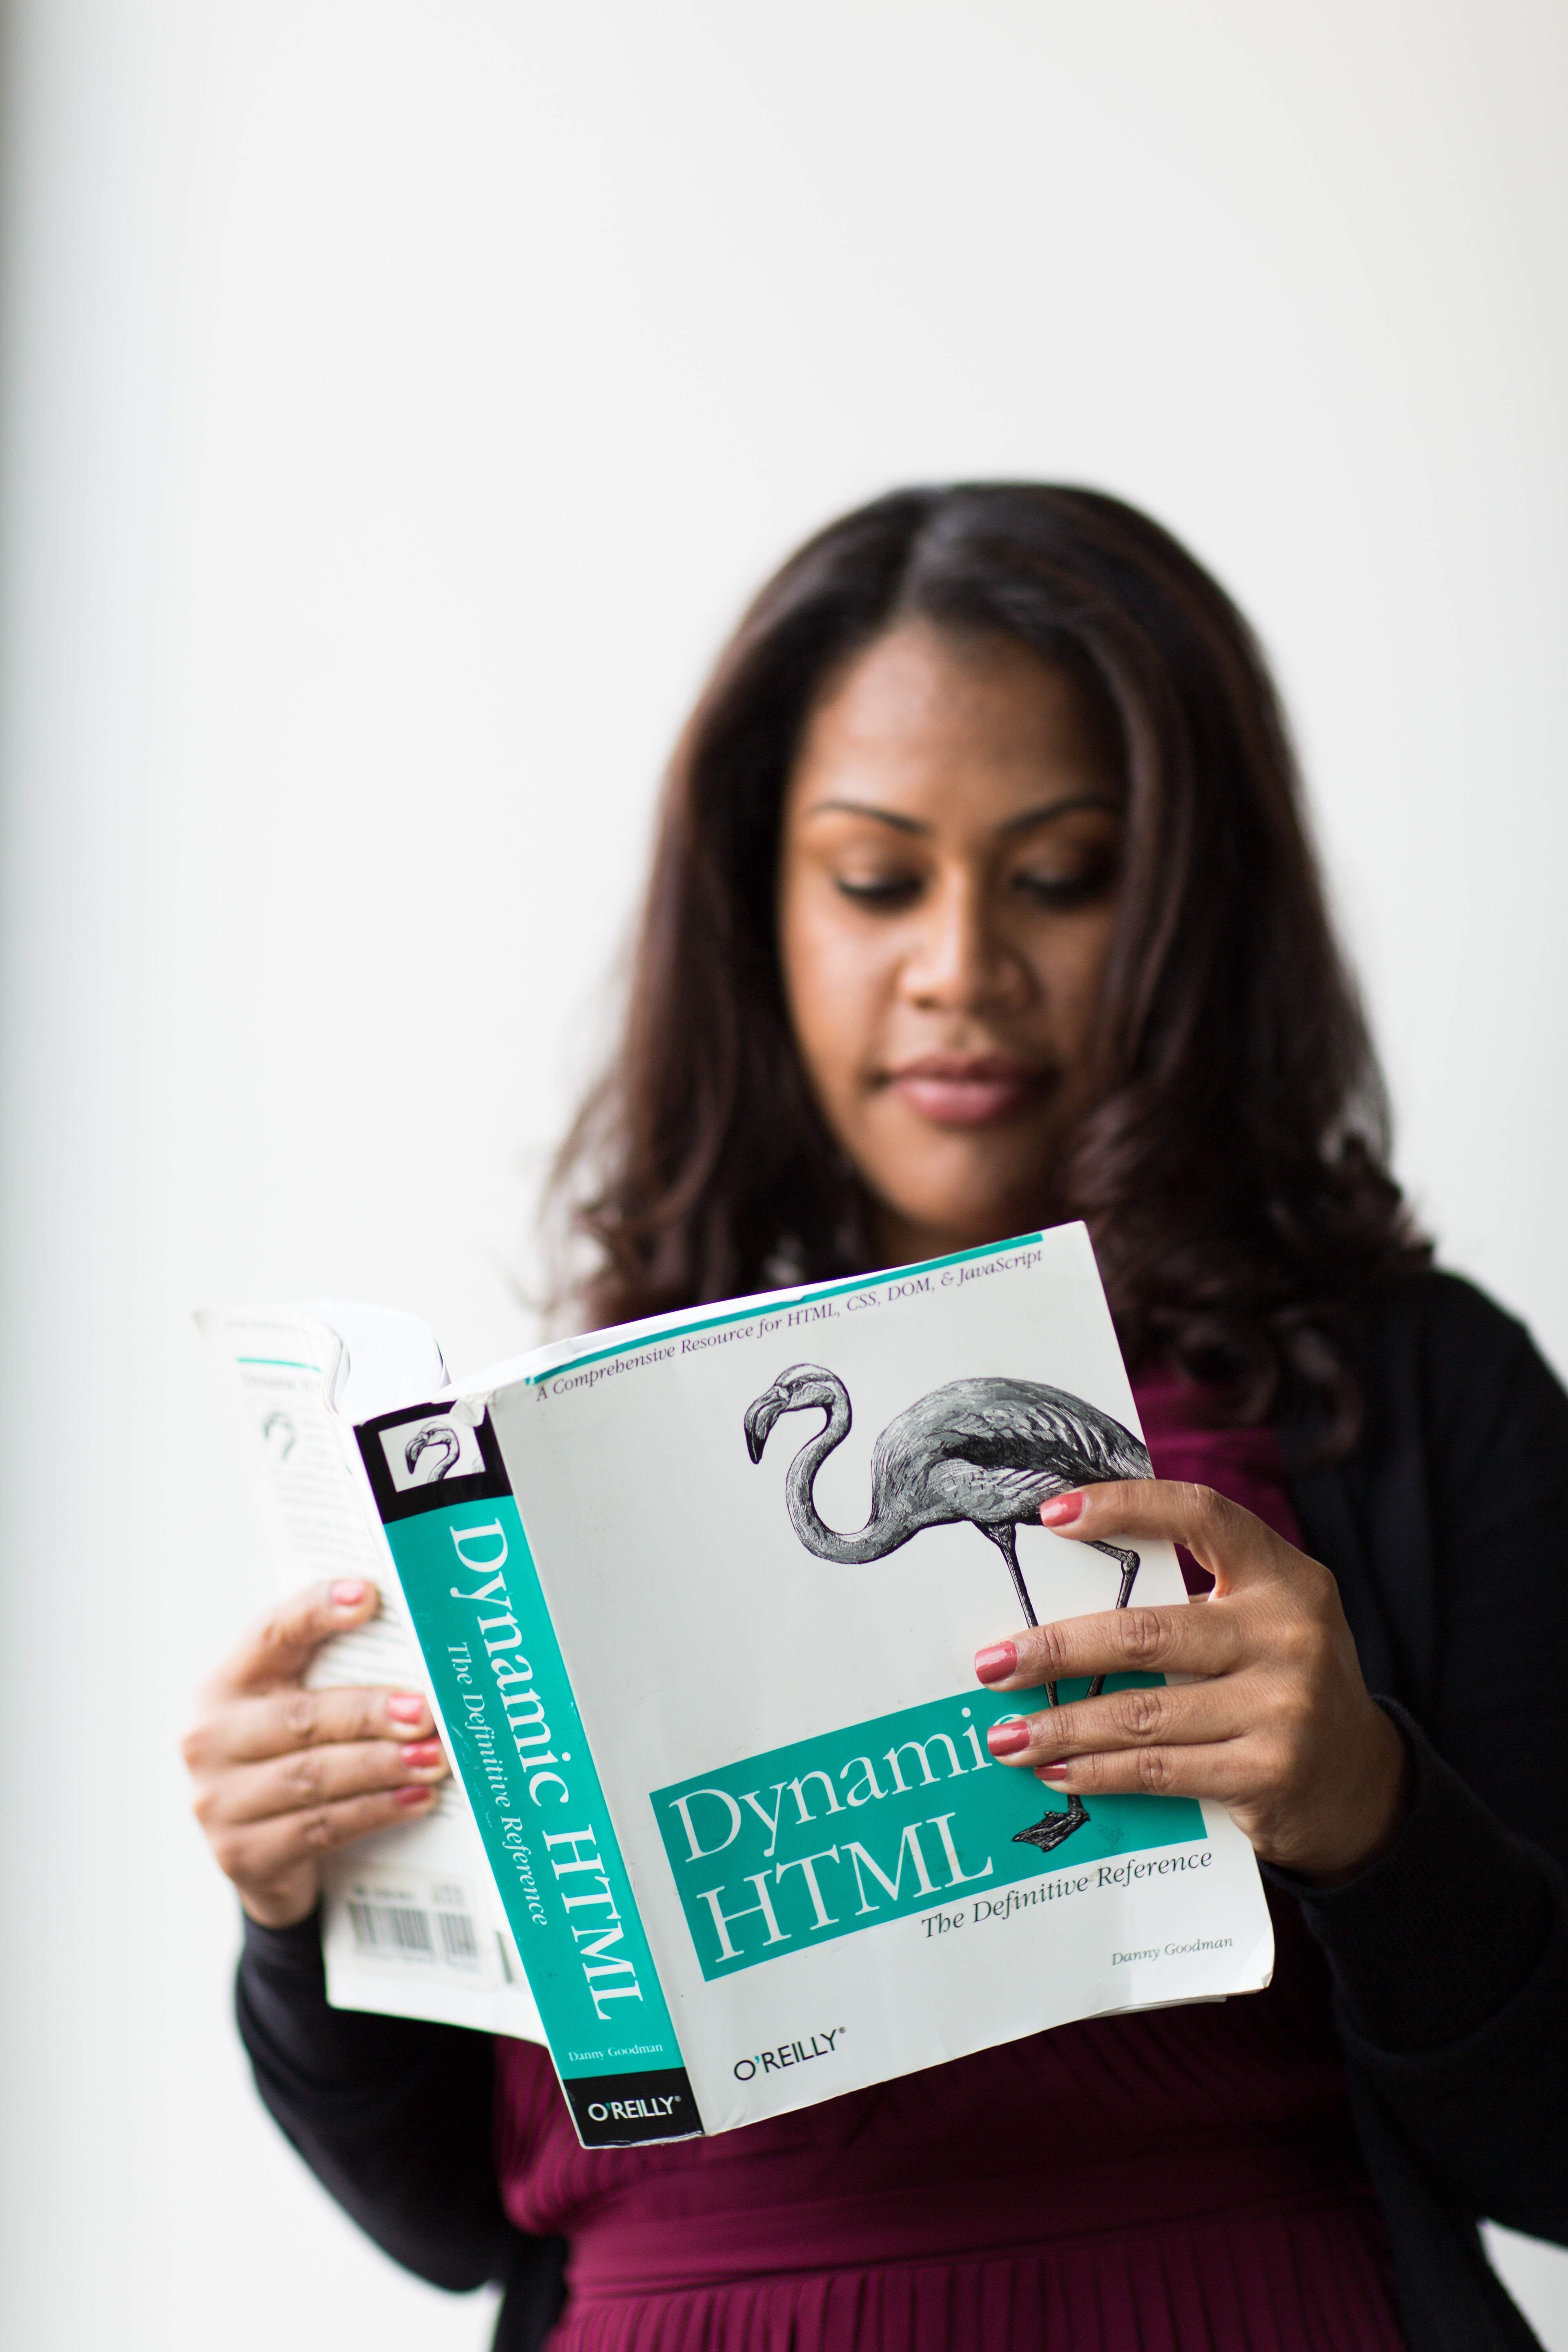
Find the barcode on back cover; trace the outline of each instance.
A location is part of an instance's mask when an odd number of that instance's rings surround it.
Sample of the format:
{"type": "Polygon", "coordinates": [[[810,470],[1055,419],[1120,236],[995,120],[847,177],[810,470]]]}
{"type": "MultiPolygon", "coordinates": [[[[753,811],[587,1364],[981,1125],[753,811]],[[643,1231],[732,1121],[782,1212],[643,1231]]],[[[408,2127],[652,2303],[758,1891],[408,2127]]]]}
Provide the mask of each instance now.
{"type": "Polygon", "coordinates": [[[479,1963],[479,1949],[473,1922],[467,1915],[442,1911],[435,1915],[445,1955],[450,1963],[459,1967],[477,1968],[479,1963]]]}
{"type": "Polygon", "coordinates": [[[379,1956],[434,1963],[439,1958],[460,1969],[478,1969],[481,1958],[474,1921],[465,1913],[443,1910],[432,1912],[419,1906],[349,1898],[347,1908],[356,1946],[362,1951],[379,1956]]]}

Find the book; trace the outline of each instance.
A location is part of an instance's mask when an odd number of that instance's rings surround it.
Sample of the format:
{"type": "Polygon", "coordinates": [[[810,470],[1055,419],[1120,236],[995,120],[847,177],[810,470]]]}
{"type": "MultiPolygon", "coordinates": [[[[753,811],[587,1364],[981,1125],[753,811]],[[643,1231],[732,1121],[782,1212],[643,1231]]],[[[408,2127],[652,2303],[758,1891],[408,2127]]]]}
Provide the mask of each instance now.
{"type": "Polygon", "coordinates": [[[723,2131],[1081,2017],[1258,1990],[1272,1971],[1270,1920],[1251,1849],[1221,1805],[1171,1796],[1068,1797],[989,1757],[993,1723],[1085,1695],[1086,1684],[1002,1695],[973,1679],[973,1652],[1023,1623],[1187,1597],[1172,1546],[1090,1547],[1043,1528],[1039,1501],[1094,1477],[1151,1475],[1131,1392],[1084,1228],[1070,1225],[918,1265],[722,1303],[557,1343],[454,1382],[424,1327],[381,1310],[329,1307],[205,1318],[243,1399],[275,1540],[292,1573],[373,1575],[384,1594],[376,1624],[329,1645],[324,1677],[383,1682],[417,1661],[454,1771],[436,1813],[334,1860],[323,1927],[331,2000],[543,2040],[584,2147],[626,2146],[723,2131]]]}
{"type": "MultiPolygon", "coordinates": [[[[354,1415],[378,1412],[400,1399],[439,1395],[449,1377],[432,1333],[415,1318],[388,1310],[330,1301],[200,1314],[196,1319],[229,1390],[249,1484],[279,1595],[312,1580],[364,1577],[378,1585],[382,1605],[372,1621],[325,1643],[306,1680],[310,1687],[362,1685],[429,1690],[424,1662],[367,1493],[353,1436],[354,1415]]],[[[321,1928],[329,1999],[337,2007],[412,2017],[546,2042],[465,1789],[455,1772],[429,1813],[324,1860],[321,1928]]]]}

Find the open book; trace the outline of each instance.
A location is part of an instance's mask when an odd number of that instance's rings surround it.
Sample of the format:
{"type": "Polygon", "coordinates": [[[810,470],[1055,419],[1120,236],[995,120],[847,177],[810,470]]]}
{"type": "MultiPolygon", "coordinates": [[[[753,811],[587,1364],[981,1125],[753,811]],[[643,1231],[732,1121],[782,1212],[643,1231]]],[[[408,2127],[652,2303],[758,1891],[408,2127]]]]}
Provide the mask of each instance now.
{"type": "Polygon", "coordinates": [[[435,1813],[338,1856],[329,1871],[323,1940],[335,2003],[438,2019],[547,2042],[584,2146],[626,2145],[724,2130],[1077,2018],[1259,1989],[1272,1970],[1271,1927],[1251,1850],[1221,1806],[1171,1797],[1069,1798],[989,1759],[987,1727],[1047,1704],[1047,1694],[990,1694],[972,1679],[974,1648],[1028,1622],[1186,1596],[1171,1546],[1104,1550],[1052,1537],[1037,1519],[1045,1496],[1097,1478],[1150,1475],[1131,1391],[1084,1229],[1074,1225],[907,1269],[729,1302],[562,1342],[454,1383],[423,1326],[381,1310],[328,1306],[203,1317],[237,1383],[282,1575],[371,1575],[384,1593],[381,1617],[323,1653],[320,1679],[423,1682],[455,1770],[435,1813]]]}

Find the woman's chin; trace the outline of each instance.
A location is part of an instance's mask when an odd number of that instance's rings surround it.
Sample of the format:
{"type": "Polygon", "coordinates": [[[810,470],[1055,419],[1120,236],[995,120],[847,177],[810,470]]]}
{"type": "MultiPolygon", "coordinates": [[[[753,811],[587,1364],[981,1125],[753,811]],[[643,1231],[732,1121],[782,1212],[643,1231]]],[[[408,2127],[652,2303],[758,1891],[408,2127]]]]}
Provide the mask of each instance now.
{"type": "Polygon", "coordinates": [[[868,1190],[879,1205],[879,1223],[889,1238],[896,1234],[920,1247],[900,1247],[899,1262],[954,1253],[1037,1229],[1050,1220],[1048,1172],[1057,1160],[1058,1138],[1038,1118],[1027,1127],[941,1129],[905,1112],[864,1139],[866,1148],[851,1152],[868,1190]]]}
{"type": "Polygon", "coordinates": [[[1029,1204],[1016,1197],[986,1199],[978,1205],[973,1192],[963,1198],[920,1198],[881,1202],[877,1235],[885,1264],[909,1264],[984,1247],[1037,1229],[1048,1220],[1039,1202],[1029,1204]]]}

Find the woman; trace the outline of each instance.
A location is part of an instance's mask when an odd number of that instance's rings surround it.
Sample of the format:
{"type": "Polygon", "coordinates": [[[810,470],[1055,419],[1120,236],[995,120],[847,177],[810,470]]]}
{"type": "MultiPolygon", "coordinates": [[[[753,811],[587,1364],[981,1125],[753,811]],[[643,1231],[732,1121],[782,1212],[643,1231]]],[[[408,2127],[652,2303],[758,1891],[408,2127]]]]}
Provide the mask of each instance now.
{"type": "Polygon", "coordinates": [[[578,1303],[597,1322],[951,1251],[1078,1215],[1092,1231],[1159,1476],[1047,1506],[1062,1534],[1173,1537],[1205,1605],[1019,1631],[975,1660],[981,1680],[1005,1688],[1135,1663],[1194,1675],[1183,1685],[1083,1701],[993,1735],[1001,1759],[1068,1790],[1152,1789],[1224,1800],[1264,1864],[1280,1952],[1270,1990],[1226,2004],[1083,2022],[708,2142],[593,2156],[577,2149],[547,2062],[533,2047],[326,2009],[313,1920],[319,1853],[426,1806],[444,1767],[422,1701],[405,1693],[299,1693],[314,1646],[376,1605],[363,1586],[300,1596],[214,1679],[187,1746],[201,1817],[247,1913],[239,2015],[264,2097],[321,2178],[391,2252],[448,2286],[509,2281],[499,2343],[565,2348],[972,2346],[1185,2352],[1465,2352],[1534,2342],[1484,2263],[1478,2215],[1557,2235],[1568,2226],[1568,1942],[1560,1869],[1568,1801],[1559,1693],[1568,1664],[1568,1403],[1520,1328],[1465,1284],[1433,1274],[1385,1168],[1379,1081],[1324,913],[1281,719],[1256,646],[1222,592],[1163,530],[1115,500],[1079,490],[1003,485],[895,494],[829,527],[764,589],[723,657],[673,762],[622,1053],[566,1150],[563,1173],[596,1261],[578,1303]]]}

